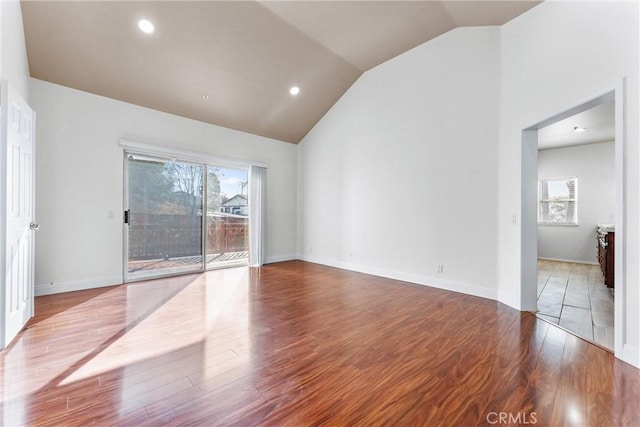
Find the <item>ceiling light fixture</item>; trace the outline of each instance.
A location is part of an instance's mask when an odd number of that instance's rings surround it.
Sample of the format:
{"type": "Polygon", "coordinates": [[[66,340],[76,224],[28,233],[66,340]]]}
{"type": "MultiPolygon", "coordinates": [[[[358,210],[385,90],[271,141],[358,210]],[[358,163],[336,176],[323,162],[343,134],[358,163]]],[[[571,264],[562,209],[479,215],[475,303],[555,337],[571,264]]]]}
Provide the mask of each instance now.
{"type": "Polygon", "coordinates": [[[209,96],[205,94],[205,95],[202,96],[202,99],[206,101],[207,100],[209,99],[209,96]]]}
{"type": "Polygon", "coordinates": [[[293,96],[295,96],[299,94],[300,90],[301,89],[297,86],[292,86],[289,91],[289,93],[293,96]]]}
{"type": "Polygon", "coordinates": [[[574,133],[578,133],[583,132],[587,130],[588,129],[584,128],[578,126],[574,126],[573,131],[574,133]]]}
{"type": "Polygon", "coordinates": [[[138,26],[140,30],[141,31],[146,34],[151,34],[155,32],[155,27],[153,23],[147,19],[142,18],[138,22],[138,26]]]}

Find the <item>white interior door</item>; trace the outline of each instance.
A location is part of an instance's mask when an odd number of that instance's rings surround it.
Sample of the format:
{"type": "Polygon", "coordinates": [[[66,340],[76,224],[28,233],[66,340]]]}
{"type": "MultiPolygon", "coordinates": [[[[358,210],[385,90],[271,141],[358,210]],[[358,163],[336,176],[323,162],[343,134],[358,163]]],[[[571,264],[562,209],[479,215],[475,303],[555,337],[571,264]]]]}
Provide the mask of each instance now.
{"type": "Polygon", "coordinates": [[[2,203],[5,217],[3,275],[4,286],[2,290],[3,308],[3,333],[2,346],[6,347],[34,314],[33,304],[34,300],[34,270],[33,266],[34,248],[34,232],[38,226],[34,222],[34,133],[35,115],[28,105],[7,82],[3,82],[0,88],[2,109],[1,140],[2,148],[0,158],[4,171],[3,176],[2,203]]]}

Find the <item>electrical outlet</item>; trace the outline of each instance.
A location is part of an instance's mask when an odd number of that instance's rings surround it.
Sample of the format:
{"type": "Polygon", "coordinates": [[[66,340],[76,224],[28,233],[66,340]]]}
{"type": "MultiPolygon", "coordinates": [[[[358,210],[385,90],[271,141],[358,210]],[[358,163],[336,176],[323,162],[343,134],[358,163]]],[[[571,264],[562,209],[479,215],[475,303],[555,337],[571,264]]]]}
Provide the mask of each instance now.
{"type": "Polygon", "coordinates": [[[354,253],[350,252],[349,257],[352,261],[353,258],[353,254],[354,253]]]}
{"type": "Polygon", "coordinates": [[[512,216],[511,220],[513,225],[517,225],[517,216],[516,214],[512,214],[512,216]]]}
{"type": "Polygon", "coordinates": [[[443,266],[444,268],[443,264],[438,264],[436,267],[436,272],[439,273],[443,273],[443,266]]]}

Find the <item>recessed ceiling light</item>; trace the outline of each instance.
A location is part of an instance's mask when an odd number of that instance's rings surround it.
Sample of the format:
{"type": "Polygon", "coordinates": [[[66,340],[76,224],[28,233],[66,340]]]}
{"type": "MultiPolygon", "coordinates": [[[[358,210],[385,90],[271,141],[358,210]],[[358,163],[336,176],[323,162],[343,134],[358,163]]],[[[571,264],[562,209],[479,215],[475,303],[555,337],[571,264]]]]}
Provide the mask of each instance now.
{"type": "Polygon", "coordinates": [[[583,132],[587,130],[586,128],[578,127],[580,126],[576,126],[573,128],[573,132],[576,133],[578,133],[583,132]]]}
{"type": "Polygon", "coordinates": [[[205,94],[205,95],[202,96],[202,99],[206,101],[207,100],[209,99],[209,96],[205,94]]]}
{"type": "Polygon", "coordinates": [[[155,32],[155,27],[153,23],[147,19],[142,18],[138,22],[138,26],[141,31],[146,34],[151,34],[155,32]]]}
{"type": "Polygon", "coordinates": [[[289,91],[290,94],[294,96],[299,94],[300,90],[301,89],[297,86],[292,86],[289,91]]]}

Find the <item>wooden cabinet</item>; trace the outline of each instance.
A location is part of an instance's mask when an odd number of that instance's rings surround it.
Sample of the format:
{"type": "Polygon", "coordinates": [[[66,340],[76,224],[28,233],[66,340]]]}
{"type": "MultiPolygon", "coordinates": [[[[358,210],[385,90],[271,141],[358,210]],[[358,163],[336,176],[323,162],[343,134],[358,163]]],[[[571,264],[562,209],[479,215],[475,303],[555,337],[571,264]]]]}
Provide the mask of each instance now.
{"type": "Polygon", "coordinates": [[[611,231],[606,231],[599,227],[596,234],[598,249],[598,259],[603,275],[605,285],[610,288],[614,288],[614,269],[615,271],[614,262],[615,258],[614,254],[615,240],[615,232],[611,231]]]}

